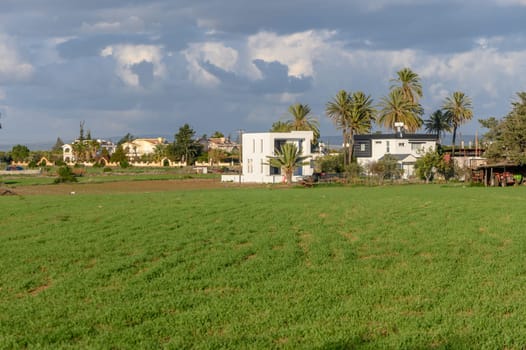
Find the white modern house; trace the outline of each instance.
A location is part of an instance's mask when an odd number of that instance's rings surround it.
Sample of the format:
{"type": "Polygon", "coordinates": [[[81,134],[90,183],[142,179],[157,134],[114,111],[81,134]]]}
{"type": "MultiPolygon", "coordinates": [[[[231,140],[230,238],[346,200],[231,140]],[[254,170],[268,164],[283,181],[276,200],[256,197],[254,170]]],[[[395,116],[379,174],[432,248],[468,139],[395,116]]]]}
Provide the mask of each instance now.
{"type": "Polygon", "coordinates": [[[388,154],[395,158],[403,172],[402,178],[407,179],[415,175],[415,170],[414,166],[417,159],[421,157],[425,152],[436,149],[438,139],[435,135],[423,134],[407,134],[403,132],[388,134],[378,134],[354,135],[354,155],[360,165],[365,167],[372,162],[376,162],[382,159],[388,154]]]}
{"type": "MultiPolygon", "coordinates": [[[[276,155],[275,150],[279,150],[281,146],[286,143],[294,143],[298,148],[302,156],[312,157],[312,142],[314,137],[312,131],[293,131],[289,132],[246,133],[242,135],[242,172],[241,176],[233,175],[222,176],[222,181],[238,181],[248,183],[281,183],[284,179],[284,175],[279,168],[270,166],[268,157],[276,155]]],[[[297,168],[293,177],[293,181],[297,181],[301,177],[313,174],[313,164],[307,160],[308,164],[297,168]]]]}

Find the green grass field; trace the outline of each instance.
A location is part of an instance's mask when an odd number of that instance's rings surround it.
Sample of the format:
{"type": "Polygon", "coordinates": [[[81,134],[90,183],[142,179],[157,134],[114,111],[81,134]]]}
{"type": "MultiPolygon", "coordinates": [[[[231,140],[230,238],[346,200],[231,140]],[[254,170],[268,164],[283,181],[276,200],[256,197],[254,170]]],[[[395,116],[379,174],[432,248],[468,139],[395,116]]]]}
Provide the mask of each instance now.
{"type": "MultiPolygon", "coordinates": [[[[132,169],[114,170],[105,174],[100,168],[87,168],[87,173],[83,176],[77,177],[78,183],[100,183],[124,181],[166,180],[189,179],[193,178],[198,179],[210,179],[219,178],[220,174],[199,174],[180,171],[160,168],[154,169],[148,169],[149,171],[132,169]]],[[[53,185],[57,176],[57,168],[53,168],[48,172],[38,176],[16,175],[8,175],[0,176],[0,183],[10,187],[17,186],[42,185],[53,185]]]]}
{"type": "Polygon", "coordinates": [[[305,348],[309,349],[384,348],[429,348],[518,349],[526,347],[526,188],[489,188],[411,185],[384,187],[329,187],[308,189],[238,188],[157,193],[60,196],[0,196],[0,349],[8,348],[205,348],[305,348]]]}

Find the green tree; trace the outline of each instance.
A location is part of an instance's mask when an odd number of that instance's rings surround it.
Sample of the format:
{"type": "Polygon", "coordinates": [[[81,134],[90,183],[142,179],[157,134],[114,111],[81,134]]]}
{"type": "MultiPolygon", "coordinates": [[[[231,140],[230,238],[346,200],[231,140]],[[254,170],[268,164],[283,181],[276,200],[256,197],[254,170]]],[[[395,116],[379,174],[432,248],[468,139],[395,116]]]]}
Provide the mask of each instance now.
{"type": "Polygon", "coordinates": [[[79,134],[78,140],[81,142],[85,140],[84,131],[84,129],[85,121],[81,121],[80,123],[79,134]]]}
{"type": "Polygon", "coordinates": [[[376,111],[372,105],[373,102],[370,96],[365,95],[362,91],[358,91],[351,94],[350,103],[351,108],[349,117],[348,130],[349,139],[350,143],[349,148],[349,154],[348,165],[351,164],[353,158],[354,144],[354,135],[367,133],[371,130],[373,121],[375,120],[376,115],[376,111]]]}
{"type": "Polygon", "coordinates": [[[277,121],[272,124],[270,131],[271,132],[287,132],[291,131],[291,127],[289,123],[288,122],[278,121],[277,121]]]}
{"type": "Polygon", "coordinates": [[[404,68],[397,72],[397,78],[390,80],[396,84],[391,86],[391,90],[400,90],[405,99],[414,104],[417,105],[419,100],[423,95],[423,91],[419,76],[409,68],[404,68]]]}
{"type": "Polygon", "coordinates": [[[187,163],[187,165],[193,164],[194,160],[198,156],[202,149],[202,147],[194,138],[195,132],[188,124],[184,124],[175,135],[173,149],[174,155],[177,159],[187,163]]]}
{"type": "Polygon", "coordinates": [[[373,102],[371,97],[360,91],[349,93],[341,89],[332,100],[326,104],[326,115],[331,118],[338,129],[342,130],[346,158],[345,163],[346,167],[351,164],[353,158],[354,142],[354,135],[366,133],[370,132],[374,120],[376,116],[376,111],[372,104],[373,102]]]}
{"type": "Polygon", "coordinates": [[[430,149],[426,152],[418,159],[415,164],[415,169],[417,174],[420,178],[425,179],[426,183],[429,183],[436,171],[441,168],[443,160],[442,154],[441,156],[438,151],[430,149]]]}
{"type": "Polygon", "coordinates": [[[11,157],[15,162],[19,162],[27,160],[30,154],[30,151],[28,147],[24,145],[19,144],[14,146],[13,146],[11,151],[10,153],[11,157]]]}
{"type": "Polygon", "coordinates": [[[86,145],[86,152],[87,156],[86,157],[88,161],[91,161],[96,159],[100,150],[100,143],[96,140],[91,139],[91,135],[90,134],[90,138],[85,141],[86,145]]]}
{"type": "Polygon", "coordinates": [[[167,153],[167,149],[166,145],[161,144],[157,144],[154,149],[153,156],[153,160],[157,162],[159,162],[168,155],[167,153]]]}
{"type": "Polygon", "coordinates": [[[344,90],[340,90],[333,99],[326,104],[325,113],[333,122],[335,124],[336,128],[342,131],[343,144],[344,148],[344,167],[349,164],[350,155],[350,148],[351,141],[349,137],[350,132],[349,127],[349,121],[351,117],[351,96],[344,90]]]}
{"type": "Polygon", "coordinates": [[[292,182],[292,177],[295,169],[301,166],[306,162],[304,161],[310,157],[308,156],[301,156],[301,155],[296,145],[291,143],[284,143],[279,150],[275,150],[275,156],[267,156],[269,159],[269,164],[274,167],[280,168],[285,175],[287,180],[287,184],[290,186],[292,182]]]}
{"type": "Polygon", "coordinates": [[[403,91],[400,89],[395,89],[390,91],[388,96],[382,98],[379,105],[381,109],[379,113],[378,121],[382,125],[395,131],[395,123],[399,122],[404,123],[404,127],[410,132],[414,132],[422,126],[423,122],[420,116],[421,112],[421,107],[405,97],[403,91]]]}
{"type": "Polygon", "coordinates": [[[86,143],[83,141],[76,140],[72,145],[72,152],[76,160],[76,162],[81,162],[86,161],[87,147],[86,143]]]}
{"type": "Polygon", "coordinates": [[[381,183],[385,180],[392,180],[402,177],[403,172],[395,157],[389,154],[387,154],[380,159],[380,160],[372,162],[368,164],[369,171],[376,176],[381,183]]]}
{"type": "Polygon", "coordinates": [[[317,159],[317,163],[320,171],[327,173],[343,173],[345,170],[344,163],[344,159],[345,155],[340,153],[336,155],[326,155],[322,157],[317,159]]]}
{"type": "Polygon", "coordinates": [[[462,92],[456,91],[450,96],[446,97],[442,107],[449,119],[453,129],[452,145],[453,149],[452,156],[455,151],[456,135],[458,127],[473,117],[472,101],[469,97],[462,92]]]}
{"type": "Polygon", "coordinates": [[[512,109],[505,117],[500,120],[494,118],[490,118],[486,120],[480,120],[481,124],[490,130],[484,136],[484,140],[486,144],[485,156],[494,161],[505,160],[521,165],[526,164],[526,92],[519,92],[517,95],[518,99],[512,103],[512,109]]]}
{"type": "Polygon", "coordinates": [[[137,138],[130,133],[128,133],[122,137],[117,143],[117,145],[121,145],[127,142],[131,142],[137,138]]]}
{"type": "Polygon", "coordinates": [[[57,178],[55,178],[54,183],[77,182],[78,181],[75,175],[70,167],[66,166],[61,166],[57,171],[57,178]]]}
{"type": "Polygon", "coordinates": [[[224,136],[224,134],[222,132],[216,131],[212,134],[211,138],[223,138],[224,136]]]}
{"type": "Polygon", "coordinates": [[[64,144],[64,143],[60,137],[57,137],[57,139],[51,151],[54,153],[62,152],[62,147],[64,144]]]}
{"type": "Polygon", "coordinates": [[[442,112],[442,110],[437,110],[430,115],[429,119],[424,121],[424,126],[427,133],[431,134],[435,134],[438,139],[440,139],[445,131],[450,132],[452,127],[450,119],[447,114],[442,112]]]}
{"type": "Polygon", "coordinates": [[[110,160],[111,162],[120,163],[124,161],[128,161],[125,150],[124,149],[122,146],[123,145],[118,145],[113,153],[110,158],[110,160]]]}
{"type": "Polygon", "coordinates": [[[316,143],[320,136],[319,127],[319,123],[317,119],[311,116],[311,108],[306,104],[297,103],[292,105],[288,107],[288,112],[292,119],[288,121],[290,126],[290,130],[299,131],[313,131],[314,137],[313,143],[316,143]]]}
{"type": "Polygon", "coordinates": [[[227,153],[224,151],[220,149],[209,149],[208,156],[209,161],[213,164],[215,163],[219,163],[225,159],[227,157],[227,153]]]}

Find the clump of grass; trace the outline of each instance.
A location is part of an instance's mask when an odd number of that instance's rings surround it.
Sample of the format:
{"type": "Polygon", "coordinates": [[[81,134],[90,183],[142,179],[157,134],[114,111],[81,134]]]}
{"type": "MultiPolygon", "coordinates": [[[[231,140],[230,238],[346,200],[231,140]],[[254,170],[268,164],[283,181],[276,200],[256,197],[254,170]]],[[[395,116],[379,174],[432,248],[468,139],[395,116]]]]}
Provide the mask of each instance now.
{"type": "Polygon", "coordinates": [[[58,168],[57,173],[57,178],[55,178],[54,183],[67,183],[78,182],[77,178],[75,174],[71,168],[67,166],[62,166],[58,168]]]}

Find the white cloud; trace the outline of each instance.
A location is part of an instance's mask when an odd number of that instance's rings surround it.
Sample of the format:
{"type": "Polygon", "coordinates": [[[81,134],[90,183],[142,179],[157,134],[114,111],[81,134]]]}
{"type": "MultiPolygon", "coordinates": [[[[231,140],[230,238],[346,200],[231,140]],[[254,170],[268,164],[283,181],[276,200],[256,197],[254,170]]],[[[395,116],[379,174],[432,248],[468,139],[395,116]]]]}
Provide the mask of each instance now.
{"type": "Polygon", "coordinates": [[[270,32],[263,32],[253,35],[248,38],[248,45],[249,53],[252,59],[260,59],[268,62],[277,61],[289,67],[289,76],[300,77],[311,77],[315,74],[314,66],[317,60],[326,55],[328,51],[337,50],[338,43],[334,41],[328,43],[337,32],[324,30],[319,31],[315,30],[295,33],[288,35],[280,35],[270,32]]]}
{"type": "Polygon", "coordinates": [[[16,81],[28,79],[32,74],[34,70],[33,66],[29,63],[24,62],[22,58],[19,55],[14,40],[6,35],[0,33],[0,79],[7,81],[11,80],[16,81]]]}
{"type": "Polygon", "coordinates": [[[183,53],[187,61],[187,67],[190,78],[194,83],[204,86],[211,87],[217,86],[221,81],[215,76],[202,67],[201,63],[206,62],[218,67],[227,72],[234,72],[238,64],[239,53],[234,49],[219,42],[206,42],[204,43],[194,43],[189,45],[188,49],[184,50],[183,53]]]}
{"type": "Polygon", "coordinates": [[[134,87],[139,87],[139,76],[132,71],[133,66],[142,62],[147,62],[153,64],[153,73],[154,77],[162,78],[166,72],[166,67],[162,61],[163,55],[161,46],[151,45],[115,45],[113,46],[108,46],[101,50],[100,55],[104,57],[114,57],[118,64],[117,71],[117,75],[127,84],[134,87]]]}

